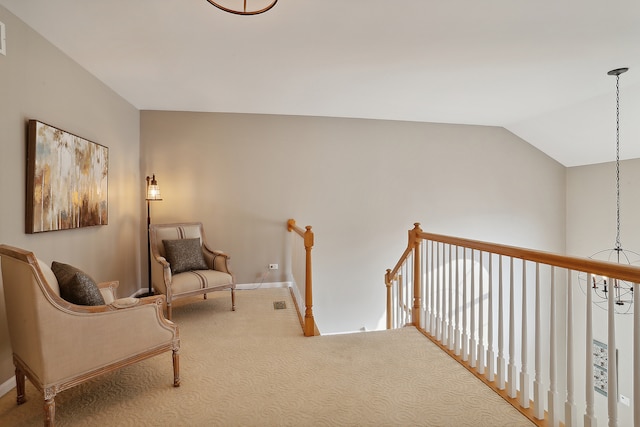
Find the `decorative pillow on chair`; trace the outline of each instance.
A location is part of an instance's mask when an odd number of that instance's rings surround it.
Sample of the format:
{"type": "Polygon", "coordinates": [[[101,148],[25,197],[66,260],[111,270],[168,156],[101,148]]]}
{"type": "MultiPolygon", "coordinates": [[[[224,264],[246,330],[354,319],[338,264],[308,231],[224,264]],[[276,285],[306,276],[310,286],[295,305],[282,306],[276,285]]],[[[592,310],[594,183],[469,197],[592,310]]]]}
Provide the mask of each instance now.
{"type": "Polygon", "coordinates": [[[208,269],[202,250],[199,237],[189,239],[163,240],[167,260],[171,266],[171,270],[173,274],[194,270],[204,270],[208,269]]]}
{"type": "Polygon", "coordinates": [[[50,267],[55,275],[59,285],[60,291],[60,296],[67,301],[79,305],[104,305],[105,303],[101,293],[96,283],[92,278],[82,271],[70,265],[61,263],[54,261],[50,267]]]}

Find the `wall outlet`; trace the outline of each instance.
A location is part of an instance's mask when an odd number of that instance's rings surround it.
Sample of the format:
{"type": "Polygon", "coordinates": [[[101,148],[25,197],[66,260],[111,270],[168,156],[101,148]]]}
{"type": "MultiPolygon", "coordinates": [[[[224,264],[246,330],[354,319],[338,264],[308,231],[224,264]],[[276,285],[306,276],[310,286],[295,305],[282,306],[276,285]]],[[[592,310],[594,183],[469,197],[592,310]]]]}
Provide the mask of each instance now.
{"type": "Polygon", "coordinates": [[[620,402],[625,405],[628,406],[630,406],[630,401],[629,397],[623,396],[625,395],[620,395],[620,402]]]}
{"type": "Polygon", "coordinates": [[[279,266],[278,264],[269,264],[269,270],[278,270],[279,266]]]}

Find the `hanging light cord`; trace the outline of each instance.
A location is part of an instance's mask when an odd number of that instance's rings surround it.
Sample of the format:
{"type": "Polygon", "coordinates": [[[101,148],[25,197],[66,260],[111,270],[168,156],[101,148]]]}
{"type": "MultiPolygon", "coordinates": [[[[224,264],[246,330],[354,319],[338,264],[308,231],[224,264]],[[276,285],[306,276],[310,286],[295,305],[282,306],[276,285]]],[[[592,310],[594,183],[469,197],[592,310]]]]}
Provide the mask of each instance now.
{"type": "Polygon", "coordinates": [[[619,84],[620,74],[625,73],[629,69],[625,67],[612,70],[607,73],[609,75],[616,75],[616,204],[616,211],[617,219],[616,228],[617,230],[615,248],[614,248],[617,253],[619,258],[622,251],[620,240],[620,164],[619,146],[620,136],[620,107],[619,84]]]}

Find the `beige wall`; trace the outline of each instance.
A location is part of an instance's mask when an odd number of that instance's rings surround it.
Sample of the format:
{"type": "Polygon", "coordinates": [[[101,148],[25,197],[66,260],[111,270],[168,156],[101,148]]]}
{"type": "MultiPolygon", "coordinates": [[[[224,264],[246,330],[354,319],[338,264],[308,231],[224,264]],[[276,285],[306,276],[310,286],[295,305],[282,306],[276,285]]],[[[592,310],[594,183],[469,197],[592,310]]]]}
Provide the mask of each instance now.
{"type": "Polygon", "coordinates": [[[292,216],[302,225],[312,224],[316,235],[314,254],[314,311],[322,333],[377,328],[383,318],[385,291],[383,276],[386,268],[392,268],[406,245],[407,230],[420,221],[424,230],[560,252],[564,251],[565,189],[565,168],[502,128],[351,119],[235,114],[141,111],[141,155],[144,174],[156,173],[165,200],[152,205],[152,222],[202,220],[213,246],[229,252],[239,283],[259,282],[269,263],[280,263],[280,274],[268,273],[265,282],[285,280],[288,237],[284,224],[292,216]]]}
{"type": "MultiPolygon", "coordinates": [[[[121,294],[128,296],[139,288],[141,276],[140,259],[141,223],[143,182],[139,170],[139,111],[133,107],[6,10],[0,6],[0,20],[6,24],[7,55],[0,58],[0,242],[32,250],[39,257],[49,263],[54,260],[70,263],[84,269],[97,280],[120,279],[122,288],[121,294]],[[29,119],[37,119],[109,147],[109,224],[105,226],[28,235],[24,233],[25,198],[26,124],[29,119]]],[[[4,295],[0,291],[0,385],[14,375],[4,307],[4,295]]]]}

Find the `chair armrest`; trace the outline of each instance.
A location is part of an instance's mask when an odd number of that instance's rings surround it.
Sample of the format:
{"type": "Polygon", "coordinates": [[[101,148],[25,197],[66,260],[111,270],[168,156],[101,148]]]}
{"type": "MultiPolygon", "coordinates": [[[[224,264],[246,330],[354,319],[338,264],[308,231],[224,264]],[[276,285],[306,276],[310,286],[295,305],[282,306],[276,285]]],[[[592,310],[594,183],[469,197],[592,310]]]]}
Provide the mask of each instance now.
{"type": "Polygon", "coordinates": [[[104,288],[111,288],[115,290],[115,289],[119,287],[119,281],[115,280],[113,281],[101,282],[96,285],[101,289],[104,288]]]}
{"type": "Polygon", "coordinates": [[[165,257],[159,255],[152,257],[153,261],[151,266],[152,270],[152,280],[154,281],[153,285],[160,293],[165,294],[168,292],[167,287],[170,286],[172,279],[172,275],[170,265],[167,261],[165,257]]]}
{"type": "Polygon", "coordinates": [[[153,259],[158,263],[164,268],[169,268],[170,266],[169,262],[167,261],[165,257],[161,256],[158,256],[153,259]]]}
{"type": "Polygon", "coordinates": [[[230,256],[224,252],[220,250],[213,250],[205,244],[203,246],[203,252],[206,260],[209,267],[217,271],[220,271],[228,274],[232,274],[231,270],[229,266],[230,256]]]}
{"type": "Polygon", "coordinates": [[[140,298],[138,298],[140,301],[140,305],[154,304],[163,306],[166,300],[166,296],[162,294],[158,294],[158,295],[149,296],[140,298]]]}
{"type": "Polygon", "coordinates": [[[105,304],[109,304],[113,302],[113,301],[117,299],[116,290],[119,285],[119,281],[109,281],[107,282],[102,282],[97,284],[98,287],[105,301],[105,304]]]}
{"type": "Polygon", "coordinates": [[[160,294],[151,296],[139,298],[133,297],[123,298],[117,299],[108,305],[117,310],[123,310],[127,309],[131,307],[142,305],[152,305],[154,304],[164,306],[166,298],[164,295],[160,294]]]}

